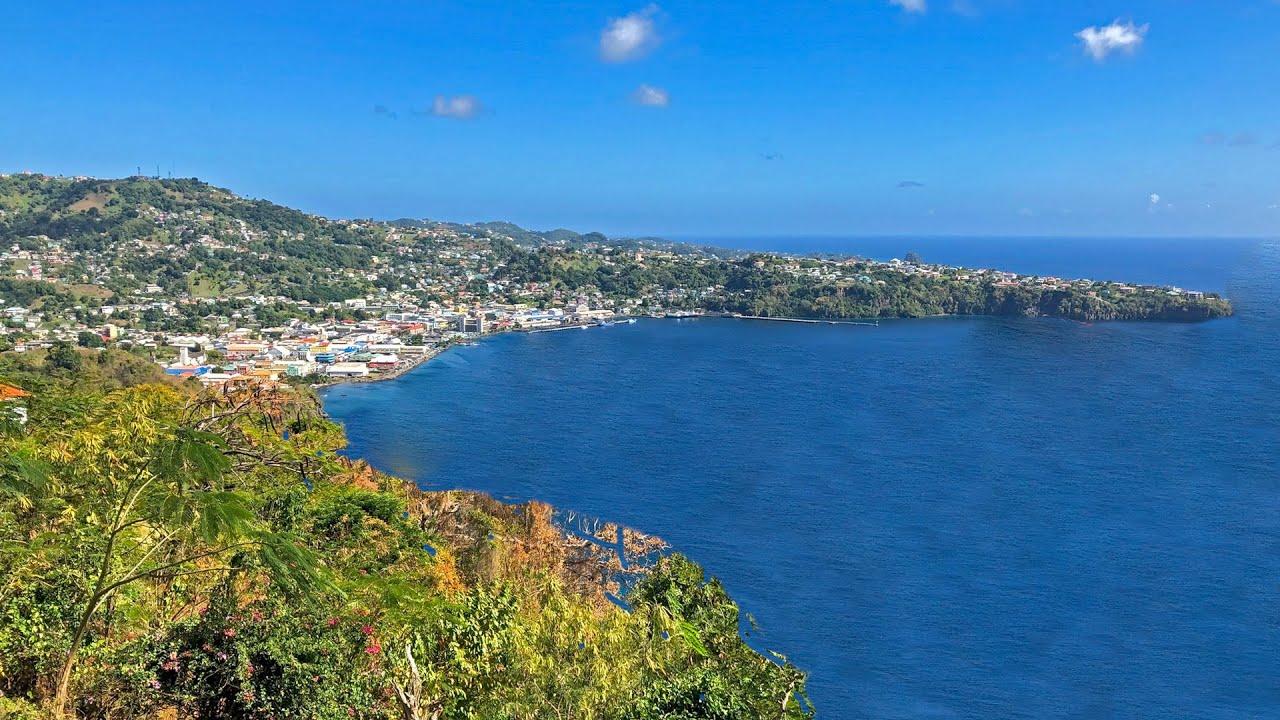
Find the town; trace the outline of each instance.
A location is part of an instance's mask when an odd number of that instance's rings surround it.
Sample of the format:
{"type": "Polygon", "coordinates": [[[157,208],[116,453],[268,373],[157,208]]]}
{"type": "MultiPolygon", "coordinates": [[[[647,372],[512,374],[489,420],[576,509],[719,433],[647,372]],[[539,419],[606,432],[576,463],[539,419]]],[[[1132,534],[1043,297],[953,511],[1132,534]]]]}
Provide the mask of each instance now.
{"type": "Polygon", "coordinates": [[[124,348],[162,365],[167,373],[212,385],[247,379],[319,383],[391,377],[458,343],[497,332],[583,328],[646,316],[722,315],[772,318],[875,319],[937,315],[1045,316],[1077,320],[1202,320],[1231,313],[1230,304],[1217,295],[1178,288],[1038,276],[927,263],[913,253],[892,260],[734,252],[654,240],[611,240],[597,233],[534,232],[506,223],[457,224],[420,220],[333,220],[246,198],[195,180],[68,178],[19,173],[0,177],[0,350],[22,353],[63,345],[124,348]]]}

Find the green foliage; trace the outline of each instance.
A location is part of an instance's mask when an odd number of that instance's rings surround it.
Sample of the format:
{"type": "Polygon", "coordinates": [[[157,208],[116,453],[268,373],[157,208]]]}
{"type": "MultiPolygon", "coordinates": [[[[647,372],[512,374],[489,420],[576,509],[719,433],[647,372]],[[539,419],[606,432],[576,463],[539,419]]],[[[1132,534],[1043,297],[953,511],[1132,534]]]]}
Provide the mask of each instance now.
{"type": "Polygon", "coordinates": [[[707,581],[700,567],[679,555],[662,559],[657,569],[636,589],[633,599],[636,606],[663,615],[669,614],[691,650],[690,670],[671,677],[657,678],[647,685],[629,718],[672,718],[805,717],[809,715],[803,695],[804,675],[785,661],[779,666],[757,654],[744,644],[739,634],[739,611],[717,580],[707,581]]]}
{"type": "Polygon", "coordinates": [[[319,608],[293,605],[274,599],[241,606],[225,592],[195,617],[170,628],[154,663],[158,668],[157,679],[165,696],[182,711],[202,717],[279,718],[309,718],[388,717],[386,672],[381,663],[380,629],[367,613],[328,614],[319,608]]]}
{"type": "Polygon", "coordinates": [[[138,718],[176,711],[179,716],[266,718],[404,718],[406,701],[418,718],[654,718],[802,717],[803,674],[753,653],[737,633],[738,608],[698,567],[678,557],[662,562],[631,596],[635,611],[625,614],[594,594],[566,590],[567,569],[535,554],[524,525],[501,518],[491,501],[458,507],[429,523],[420,503],[458,504],[463,496],[430,497],[333,455],[342,435],[307,396],[255,388],[193,396],[167,386],[147,385],[104,393],[77,393],[70,379],[45,387],[27,428],[0,437],[0,697],[17,713],[70,711],[83,717],[138,718]],[[475,555],[471,573],[458,557],[475,555]],[[520,563],[495,562],[519,552],[520,563]]]}
{"type": "Polygon", "coordinates": [[[52,374],[66,374],[71,375],[79,372],[83,363],[81,356],[72,345],[64,342],[58,342],[51,347],[46,357],[45,364],[45,371],[52,374]]]}

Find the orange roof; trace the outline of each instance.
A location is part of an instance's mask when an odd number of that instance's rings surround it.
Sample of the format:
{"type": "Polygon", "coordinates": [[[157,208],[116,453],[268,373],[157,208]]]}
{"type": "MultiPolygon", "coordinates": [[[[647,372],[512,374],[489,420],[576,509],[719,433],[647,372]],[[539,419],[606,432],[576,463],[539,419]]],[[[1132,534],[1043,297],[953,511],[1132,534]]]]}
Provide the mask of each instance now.
{"type": "Polygon", "coordinates": [[[17,399],[20,398],[30,397],[30,394],[19,389],[5,384],[0,384],[0,401],[17,399]]]}

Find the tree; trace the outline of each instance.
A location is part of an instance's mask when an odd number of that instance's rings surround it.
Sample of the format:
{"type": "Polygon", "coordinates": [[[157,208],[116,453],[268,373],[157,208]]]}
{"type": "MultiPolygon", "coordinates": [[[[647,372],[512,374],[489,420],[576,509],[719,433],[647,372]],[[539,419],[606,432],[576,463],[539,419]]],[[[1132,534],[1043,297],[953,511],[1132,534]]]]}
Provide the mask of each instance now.
{"type": "MultiPolygon", "coordinates": [[[[60,644],[66,648],[53,674],[52,713],[67,714],[73,673],[79,655],[89,636],[108,632],[111,620],[100,613],[123,589],[157,583],[167,586],[182,578],[225,575],[251,558],[285,584],[306,585],[316,578],[313,561],[288,535],[274,532],[256,516],[233,459],[254,454],[251,448],[236,447],[211,429],[225,429],[252,411],[251,403],[216,403],[197,421],[182,422],[184,397],[175,390],[150,385],[111,393],[60,428],[56,436],[36,434],[3,448],[13,461],[0,470],[0,494],[17,497],[21,506],[50,511],[25,513],[0,543],[0,569],[7,578],[20,578],[40,570],[56,577],[55,584],[65,587],[61,615],[72,622],[62,628],[60,644]]],[[[256,457],[255,462],[272,462],[270,457],[256,457]]]]}
{"type": "Polygon", "coordinates": [[[90,331],[80,331],[77,336],[77,343],[80,347],[91,348],[100,348],[105,346],[105,342],[101,336],[90,331]]]}
{"type": "Polygon", "coordinates": [[[923,263],[921,256],[917,252],[912,251],[907,253],[904,258],[905,262],[918,265],[923,263]]]}
{"type": "Polygon", "coordinates": [[[46,370],[52,373],[64,372],[70,374],[74,374],[80,371],[82,364],[82,359],[75,347],[65,341],[58,341],[51,347],[45,361],[46,370]]]}

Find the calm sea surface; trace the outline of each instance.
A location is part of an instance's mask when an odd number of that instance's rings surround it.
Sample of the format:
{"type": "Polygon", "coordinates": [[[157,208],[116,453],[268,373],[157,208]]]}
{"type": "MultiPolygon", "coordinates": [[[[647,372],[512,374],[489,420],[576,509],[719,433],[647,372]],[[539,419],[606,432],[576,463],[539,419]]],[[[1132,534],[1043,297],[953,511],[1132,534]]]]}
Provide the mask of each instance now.
{"type": "Polygon", "coordinates": [[[1237,303],[1238,317],[1199,325],[1101,324],[995,319],[933,319],[882,323],[880,328],[814,326],[727,320],[655,321],[583,331],[499,336],[474,347],[456,349],[395,382],[335,387],[325,407],[347,426],[353,454],[429,488],[470,488],[517,500],[536,498],[660,535],[716,575],[762,628],[752,645],[777,650],[811,673],[810,695],[822,718],[1280,718],[1280,244],[1268,242],[933,241],[928,246],[862,246],[852,239],[839,249],[883,258],[915,250],[931,260],[1061,275],[1169,283],[1224,292],[1237,303]]]}

